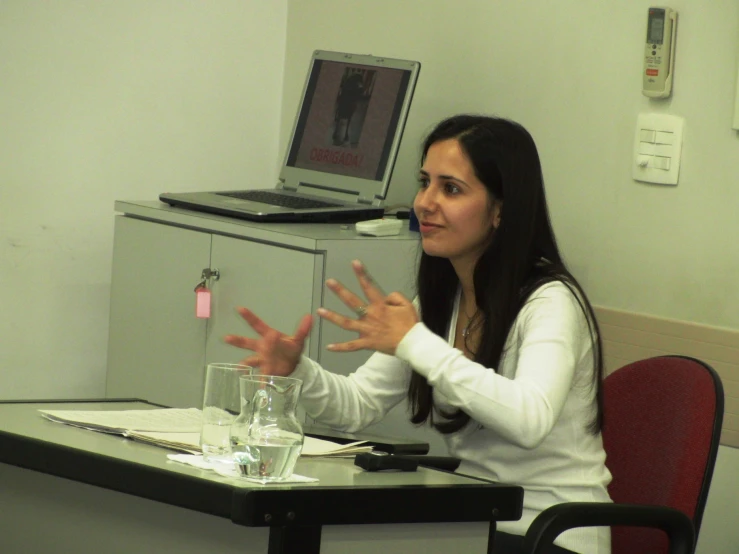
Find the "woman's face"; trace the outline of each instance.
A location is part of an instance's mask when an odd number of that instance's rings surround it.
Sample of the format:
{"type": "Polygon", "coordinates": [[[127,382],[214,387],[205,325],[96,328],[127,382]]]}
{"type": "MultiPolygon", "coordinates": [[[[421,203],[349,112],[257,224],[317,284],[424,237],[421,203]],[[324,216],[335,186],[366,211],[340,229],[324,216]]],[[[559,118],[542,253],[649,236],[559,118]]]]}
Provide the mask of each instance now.
{"type": "Polygon", "coordinates": [[[428,255],[447,258],[452,262],[463,261],[475,263],[490,240],[492,229],[500,224],[500,202],[494,200],[476,176],[472,165],[455,138],[433,143],[428,151],[419,175],[420,187],[414,202],[414,210],[419,221],[423,250],[428,255]]]}

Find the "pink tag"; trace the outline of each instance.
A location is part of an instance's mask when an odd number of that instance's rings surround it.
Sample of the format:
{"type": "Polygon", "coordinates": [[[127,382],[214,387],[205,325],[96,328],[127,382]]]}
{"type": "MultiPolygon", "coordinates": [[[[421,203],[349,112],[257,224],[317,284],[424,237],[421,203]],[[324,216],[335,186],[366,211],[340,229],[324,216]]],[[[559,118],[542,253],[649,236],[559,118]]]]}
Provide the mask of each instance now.
{"type": "Polygon", "coordinates": [[[208,319],[211,315],[211,291],[205,287],[200,287],[195,290],[196,296],[196,318],[208,319]]]}

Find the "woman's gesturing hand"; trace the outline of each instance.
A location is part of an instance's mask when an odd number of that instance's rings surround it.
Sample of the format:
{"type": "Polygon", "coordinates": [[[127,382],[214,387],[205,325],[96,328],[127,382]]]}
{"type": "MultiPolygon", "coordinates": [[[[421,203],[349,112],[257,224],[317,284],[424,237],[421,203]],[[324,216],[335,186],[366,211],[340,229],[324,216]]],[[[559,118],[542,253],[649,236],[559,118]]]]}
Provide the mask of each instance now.
{"type": "Polygon", "coordinates": [[[259,336],[259,338],[253,338],[235,335],[227,335],[224,339],[226,343],[241,348],[253,351],[255,353],[242,360],[242,364],[260,368],[260,373],[282,376],[290,375],[298,364],[303,351],[306,338],[309,334],[312,326],[312,318],[309,314],[302,318],[293,336],[289,336],[270,327],[252,312],[245,308],[237,308],[241,316],[259,336]]]}
{"type": "Polygon", "coordinates": [[[419,320],[417,312],[411,301],[396,292],[386,296],[375,284],[361,263],[356,260],[351,264],[367,300],[363,300],[336,280],[330,279],[326,282],[328,288],[338,296],[344,304],[357,314],[357,319],[346,317],[321,307],[317,312],[320,317],[329,321],[344,329],[359,333],[359,338],[346,342],[326,346],[329,350],[337,352],[348,352],[367,349],[394,355],[399,342],[419,320]]]}

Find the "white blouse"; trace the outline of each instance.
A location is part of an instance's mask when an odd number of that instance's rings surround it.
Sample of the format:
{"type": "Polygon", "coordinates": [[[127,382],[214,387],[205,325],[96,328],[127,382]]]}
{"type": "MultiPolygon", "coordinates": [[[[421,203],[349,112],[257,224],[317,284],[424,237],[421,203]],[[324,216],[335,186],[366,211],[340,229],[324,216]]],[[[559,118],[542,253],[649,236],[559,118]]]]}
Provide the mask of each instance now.
{"type": "MultiPolygon", "coordinates": [[[[458,295],[446,340],[434,334],[422,323],[416,324],[401,341],[394,357],[375,352],[362,367],[347,377],[326,371],[304,356],[292,376],[304,380],[301,403],[311,417],[337,429],[353,432],[375,423],[407,396],[412,368],[425,377],[433,388],[435,409],[450,412],[459,407],[473,420],[458,432],[443,435],[451,455],[462,460],[457,472],[503,483],[521,485],[525,492],[522,518],[514,522],[499,522],[498,530],[523,536],[535,517],[548,506],[564,502],[610,502],[606,487],[612,478],[606,467],[601,435],[592,434],[587,428],[595,413],[595,389],[593,385],[593,346],[586,318],[575,296],[563,283],[557,281],[543,285],[532,294],[517,316],[508,337],[500,365],[496,372],[469,359],[453,346],[459,305],[458,295]]],[[[582,554],[610,554],[610,530],[606,528],[582,528],[568,531],[557,537],[556,544],[582,554]]]]}

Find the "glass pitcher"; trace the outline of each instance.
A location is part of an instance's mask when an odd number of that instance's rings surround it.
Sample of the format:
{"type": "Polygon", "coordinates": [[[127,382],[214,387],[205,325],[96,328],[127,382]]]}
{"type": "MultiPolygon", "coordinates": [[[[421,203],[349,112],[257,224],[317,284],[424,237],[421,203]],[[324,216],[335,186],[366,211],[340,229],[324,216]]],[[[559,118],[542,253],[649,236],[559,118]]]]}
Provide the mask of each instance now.
{"type": "Polygon", "coordinates": [[[302,427],[296,416],[296,410],[303,382],[296,378],[265,375],[240,376],[241,413],[231,425],[230,434],[230,442],[234,460],[240,473],[245,476],[265,481],[279,481],[290,478],[301,451],[304,438],[302,427]]]}

